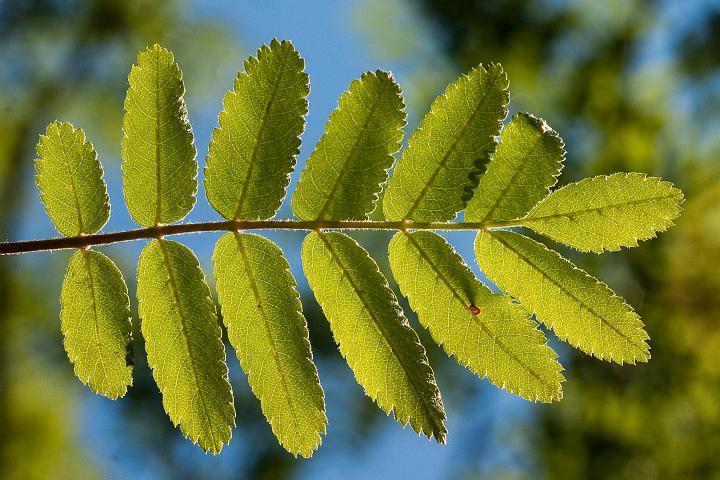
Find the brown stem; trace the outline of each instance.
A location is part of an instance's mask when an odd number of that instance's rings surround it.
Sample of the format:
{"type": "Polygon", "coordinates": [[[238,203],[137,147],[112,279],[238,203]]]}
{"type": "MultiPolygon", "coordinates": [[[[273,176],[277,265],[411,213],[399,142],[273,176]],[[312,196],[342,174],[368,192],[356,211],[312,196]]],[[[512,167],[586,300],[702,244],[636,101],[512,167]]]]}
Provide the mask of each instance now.
{"type": "Polygon", "coordinates": [[[416,222],[404,221],[343,221],[321,220],[310,221],[268,220],[252,220],[248,221],[221,221],[163,225],[118,232],[13,242],[0,242],[0,255],[17,254],[32,252],[79,248],[173,235],[217,231],[266,230],[297,230],[306,231],[328,229],[369,230],[483,230],[500,226],[515,226],[505,222],[501,225],[488,222],[478,223],[416,222]]]}

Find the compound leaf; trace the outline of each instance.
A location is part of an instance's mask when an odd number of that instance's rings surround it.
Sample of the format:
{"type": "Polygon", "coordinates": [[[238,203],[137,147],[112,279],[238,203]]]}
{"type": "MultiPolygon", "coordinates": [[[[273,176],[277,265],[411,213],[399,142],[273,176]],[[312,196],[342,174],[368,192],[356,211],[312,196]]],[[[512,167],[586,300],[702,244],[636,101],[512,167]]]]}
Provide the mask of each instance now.
{"type": "Polygon", "coordinates": [[[205,183],[208,202],[226,219],[270,219],[280,206],[298,153],[308,107],[309,79],[304,70],[304,62],[291,42],[273,40],[269,47],[265,44],[258,50],[257,57],[250,57],[245,63],[245,72],[240,72],[234,82],[233,90],[226,93],[219,119],[219,127],[214,130],[210,144],[205,171],[205,183]]]}
{"type": "Polygon", "coordinates": [[[326,127],[326,131],[309,158],[292,199],[293,212],[303,220],[329,219],[336,220],[364,220],[374,209],[381,187],[387,180],[387,170],[392,166],[394,153],[400,148],[406,116],[400,90],[389,72],[377,71],[364,73],[361,78],[352,82],[348,90],[340,98],[338,107],[332,113],[326,127]]]}
{"type": "Polygon", "coordinates": [[[507,76],[500,65],[492,64],[486,69],[481,65],[461,77],[448,87],[445,94],[437,98],[419,127],[411,137],[407,148],[396,166],[383,200],[384,214],[389,221],[411,220],[418,222],[452,220],[465,206],[477,184],[478,177],[495,147],[495,138],[499,133],[505,117],[509,100],[507,76]]]}
{"type": "Polygon", "coordinates": [[[314,232],[306,237],[302,250],[303,267],[309,283],[330,324],[333,335],[356,378],[367,394],[387,413],[393,412],[396,419],[404,425],[409,422],[415,431],[444,443],[446,434],[444,409],[438,388],[424,348],[402,312],[393,293],[375,262],[359,244],[345,234],[314,232]]]}
{"type": "Polygon", "coordinates": [[[465,221],[472,222],[502,221],[513,220],[524,215],[548,194],[549,190],[556,182],[562,167],[565,154],[564,143],[557,133],[548,126],[545,121],[526,113],[521,113],[514,116],[510,123],[505,127],[500,136],[500,142],[479,183],[474,196],[468,204],[465,215],[465,221]]]}
{"type": "Polygon", "coordinates": [[[234,347],[254,393],[260,400],[262,409],[280,443],[291,453],[309,457],[319,446],[327,424],[323,392],[312,357],[307,326],[289,266],[280,249],[271,241],[260,236],[248,234],[228,233],[219,240],[214,253],[215,275],[219,299],[230,342],[234,347]]]}
{"type": "Polygon", "coordinates": [[[632,308],[606,286],[553,251],[532,239],[509,231],[485,231],[479,233],[475,242],[475,250],[478,263],[487,276],[502,289],[517,299],[543,323],[554,331],[562,339],[593,356],[622,364],[648,361],[649,356],[648,336],[639,317],[632,308]]]}
{"type": "Polygon", "coordinates": [[[38,158],[35,163],[37,175],[36,180],[41,192],[40,196],[45,205],[46,210],[59,232],[66,236],[76,236],[82,234],[93,234],[100,230],[108,220],[110,211],[106,186],[102,177],[103,171],[92,144],[87,140],[82,129],[74,129],[71,124],[55,121],[48,126],[45,135],[41,135],[37,148],[38,158]]]}
{"type": "Polygon", "coordinates": [[[61,328],[64,338],[64,344],[67,354],[74,366],[75,375],[95,392],[113,399],[124,396],[128,386],[132,385],[133,357],[128,290],[120,271],[112,261],[102,253],[90,250],[78,250],[70,260],[61,293],[61,328]]]}
{"type": "Polygon", "coordinates": [[[616,251],[623,247],[637,246],[637,241],[654,238],[657,232],[661,232],[673,225],[673,220],[680,215],[683,193],[670,183],[657,178],[638,173],[618,173],[613,175],[592,177],[563,187],[553,192],[536,206],[521,223],[544,235],[584,252],[590,251],[600,253],[605,250],[616,251]]]}
{"type": "Polygon", "coordinates": [[[196,257],[187,247],[176,242],[164,240],[153,240],[144,249],[139,260],[137,294],[143,335],[146,341],[148,361],[157,384],[161,392],[165,409],[173,423],[180,426],[185,436],[201,446],[206,451],[217,454],[231,438],[231,428],[236,422],[232,391],[229,383],[224,348],[221,338],[221,330],[204,276],[196,257]]]}
{"type": "Polygon", "coordinates": [[[183,97],[185,90],[181,72],[171,53],[157,44],[138,53],[137,64],[132,67],[129,77],[129,87],[124,104],[122,150],[123,186],[126,204],[136,223],[146,227],[180,220],[189,213],[195,202],[197,166],[193,135],[183,97]]]}
{"type": "Polygon", "coordinates": [[[494,384],[528,400],[548,402],[562,398],[561,383],[564,379],[555,353],[548,345],[545,337],[521,306],[512,302],[507,295],[495,294],[481,284],[452,247],[440,236],[432,232],[398,232],[390,242],[389,251],[390,266],[403,294],[408,297],[411,307],[417,312],[420,323],[428,329],[436,342],[444,347],[445,351],[482,378],[487,377],[494,384]]]}

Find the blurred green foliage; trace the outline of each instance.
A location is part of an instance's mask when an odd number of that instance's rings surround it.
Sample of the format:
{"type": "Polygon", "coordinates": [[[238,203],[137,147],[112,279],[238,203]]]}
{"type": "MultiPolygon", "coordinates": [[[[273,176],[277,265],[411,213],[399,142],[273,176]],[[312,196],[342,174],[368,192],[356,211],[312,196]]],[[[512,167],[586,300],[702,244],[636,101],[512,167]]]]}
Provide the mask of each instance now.
{"type": "MultiPolygon", "coordinates": [[[[720,87],[720,10],[716,2],[631,0],[504,0],[376,0],[359,4],[353,19],[380,34],[366,37],[393,60],[413,59],[415,67],[403,89],[415,120],[447,81],[481,62],[502,62],[512,84],[511,110],[527,110],[542,116],[565,139],[569,155],[562,182],[611,171],[645,171],[678,183],[689,199],[677,227],[641,248],[601,257],[586,255],[572,258],[605,280],[635,306],[647,324],[652,346],[650,363],[637,367],[613,367],[565,349],[568,382],[562,403],[532,410],[540,420],[507,429],[507,445],[526,442],[532,462],[492,472],[494,477],[601,478],[717,478],[720,473],[720,291],[720,239],[715,235],[720,225],[720,87]],[[657,52],[658,38],[669,42],[657,52]]],[[[187,85],[220,82],[223,90],[239,64],[235,39],[222,25],[185,15],[185,3],[142,0],[26,0],[0,2],[0,238],[14,238],[14,212],[21,212],[22,186],[29,184],[37,136],[55,116],[91,127],[97,150],[116,152],[103,162],[119,160],[121,104],[128,70],[138,50],[156,41],[182,53],[187,85]]],[[[42,255],[32,269],[12,259],[0,263],[0,430],[0,478],[91,478],[104,472],[81,441],[79,427],[82,386],[75,381],[62,349],[55,293],[42,279],[61,279],[65,257],[42,255]]],[[[136,330],[137,374],[129,396],[120,405],[123,436],[133,439],[133,449],[152,449],[156,470],[171,478],[190,478],[230,472],[234,464],[217,469],[187,461],[172,439],[177,436],[166,419],[144,358],[142,340],[136,330]]],[[[278,478],[290,476],[296,464],[277,447],[250,392],[235,381],[240,441],[252,443],[254,450],[241,471],[249,477],[278,478]]],[[[370,401],[361,397],[337,408],[354,411],[350,428],[332,433],[343,437],[349,450],[359,450],[378,417],[370,401]]],[[[314,350],[328,373],[336,372],[340,359],[314,302],[305,304],[314,350]]],[[[442,372],[444,397],[459,402],[476,388],[461,368],[442,372]]],[[[489,473],[475,462],[483,442],[470,442],[452,475],[474,477],[489,473]]],[[[189,99],[218,101],[221,92],[200,88],[188,92],[189,99]]],[[[437,370],[443,368],[441,352],[429,347],[430,361],[437,370]]],[[[361,235],[365,244],[386,245],[388,239],[361,235]]],[[[427,332],[418,331],[426,346],[427,332]]]]}
{"type": "Polygon", "coordinates": [[[720,188],[717,159],[720,149],[714,126],[720,116],[718,93],[712,82],[720,70],[720,9],[711,2],[686,2],[568,0],[563,2],[516,0],[502,2],[423,0],[419,11],[437,31],[446,55],[461,71],[483,62],[501,62],[508,72],[513,92],[512,109],[533,111],[546,119],[567,140],[569,164],[564,177],[575,178],[586,174],[637,170],[661,175],[680,184],[691,200],[674,230],[642,248],[606,257],[584,256],[578,259],[606,279],[637,306],[651,336],[652,360],[639,367],[610,367],[573,352],[564,401],[542,410],[538,428],[530,434],[540,471],[548,478],[718,478],[720,474],[720,326],[720,279],[716,269],[720,254],[720,188]],[[660,36],[669,42],[660,53],[649,48],[660,36]]]}
{"type": "MultiPolygon", "coordinates": [[[[206,53],[229,56],[235,42],[220,25],[186,18],[177,2],[128,1],[116,0],[74,1],[32,0],[0,3],[0,126],[0,238],[13,238],[25,188],[31,175],[35,144],[45,125],[57,117],[92,126],[94,143],[117,153],[103,162],[119,157],[122,97],[127,86],[127,72],[138,50],[153,42],[166,42],[187,52],[186,75],[200,82],[207,74],[206,53]]],[[[83,405],[80,390],[68,374],[57,315],[57,303],[46,299],[55,298],[59,282],[46,284],[44,279],[60,279],[67,259],[62,255],[39,258],[39,264],[21,264],[16,258],[0,262],[0,420],[0,479],[99,478],[103,470],[82,443],[82,423],[94,421],[84,417],[76,410],[83,405]]],[[[124,422],[140,444],[157,444],[156,453],[169,472],[178,471],[176,479],[197,474],[185,465],[173,466],[169,447],[175,434],[164,416],[143,355],[132,395],[126,401],[131,404],[124,422]],[[147,429],[145,422],[166,427],[147,429]]],[[[227,69],[234,69],[234,62],[227,61],[227,69]]]]}
{"type": "MultiPolygon", "coordinates": [[[[0,479],[101,478],[109,472],[182,479],[211,478],[285,478],[299,465],[278,446],[244,378],[233,378],[238,427],[233,433],[236,450],[214,461],[201,461],[202,452],[189,452],[163,411],[160,395],[152,380],[138,323],[133,321],[136,365],[132,388],[121,402],[101,405],[72,375],[72,369],[63,351],[57,301],[63,270],[70,256],[62,253],[24,258],[6,258],[0,265],[0,423],[0,479]],[[102,432],[118,432],[122,438],[94,443],[88,438],[97,422],[102,432]],[[109,446],[115,449],[100,456],[92,450],[109,446]],[[112,418],[93,418],[97,414],[112,418]]],[[[106,177],[119,173],[122,107],[129,69],[139,50],[158,42],[180,53],[189,106],[211,105],[214,110],[247,53],[237,35],[218,17],[193,15],[187,1],[156,2],[145,0],[29,0],[0,3],[0,158],[0,239],[17,239],[22,214],[41,212],[22,202],[37,194],[32,180],[36,141],[49,122],[59,118],[84,127],[106,169],[106,177]]],[[[346,403],[350,426],[340,443],[359,446],[376,424],[375,406],[357,390],[348,390],[348,396],[359,398],[346,403]]],[[[314,354],[322,359],[341,360],[317,303],[311,302],[304,307],[311,329],[314,354]]],[[[134,268],[120,250],[112,253],[127,279],[135,278],[134,268]]],[[[129,281],[132,312],[136,312],[134,282],[129,281]]],[[[351,376],[338,389],[353,384],[351,376]]],[[[338,370],[338,377],[347,377],[349,372],[338,370]]],[[[239,375],[239,365],[235,364],[232,375],[239,375]]]]}

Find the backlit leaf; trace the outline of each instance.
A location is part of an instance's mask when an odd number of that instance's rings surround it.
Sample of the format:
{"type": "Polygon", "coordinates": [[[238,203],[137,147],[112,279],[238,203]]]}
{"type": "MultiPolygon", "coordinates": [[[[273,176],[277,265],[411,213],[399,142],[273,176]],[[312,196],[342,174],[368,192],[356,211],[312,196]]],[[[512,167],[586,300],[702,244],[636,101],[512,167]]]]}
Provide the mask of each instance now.
{"type": "Polygon", "coordinates": [[[520,305],[513,303],[507,295],[493,293],[480,283],[449,243],[433,232],[399,232],[390,240],[389,257],[393,275],[415,311],[421,324],[428,328],[434,340],[482,379],[486,376],[493,384],[529,400],[550,402],[562,398],[561,383],[564,379],[554,351],[547,345],[545,336],[520,305]]]}
{"type": "Polygon", "coordinates": [[[123,186],[126,204],[136,223],[146,227],[173,222],[181,219],[189,213],[195,202],[197,166],[193,135],[183,97],[185,90],[181,72],[171,53],[157,44],[138,53],[137,64],[132,67],[129,77],[129,87],[124,105],[122,149],[123,186]]]}
{"type": "Polygon", "coordinates": [[[252,390],[260,400],[263,412],[280,442],[291,453],[309,457],[319,446],[327,424],[323,393],[312,357],[307,326],[289,266],[281,251],[273,242],[260,236],[248,234],[228,233],[219,240],[214,253],[215,276],[220,304],[229,339],[248,378],[252,390]]]}
{"type": "Polygon", "coordinates": [[[563,140],[543,120],[528,114],[520,113],[505,127],[500,136],[500,142],[479,183],[474,196],[468,204],[465,215],[465,221],[472,222],[503,221],[515,219],[524,215],[548,194],[561,170],[565,154],[563,140]]]}
{"type": "Polygon", "coordinates": [[[120,271],[112,261],[102,253],[90,250],[78,250],[70,260],[61,293],[61,326],[66,351],[74,367],[76,376],[94,391],[113,399],[124,396],[128,386],[132,385],[133,358],[128,290],[120,271]]]}
{"type": "Polygon", "coordinates": [[[407,148],[396,166],[383,200],[385,217],[390,221],[410,220],[418,222],[453,220],[458,212],[464,209],[477,184],[478,178],[496,144],[495,139],[507,114],[507,105],[509,100],[507,76],[500,65],[491,64],[487,69],[481,65],[461,77],[448,87],[445,94],[437,98],[418,129],[412,134],[407,148]]]}
{"type": "Polygon", "coordinates": [[[41,135],[37,148],[39,158],[35,163],[37,174],[36,178],[46,210],[58,230],[65,236],[76,236],[82,234],[93,234],[100,230],[108,220],[110,211],[106,186],[102,178],[103,171],[92,144],[86,140],[84,132],[80,129],[75,129],[68,123],[53,122],[48,127],[45,135],[41,135]]]}
{"type": "Polygon", "coordinates": [[[475,250],[478,263],[487,276],[503,290],[519,300],[528,311],[535,313],[538,320],[554,330],[560,339],[565,340],[588,354],[619,363],[645,362],[650,358],[647,334],[639,317],[634,310],[602,283],[543,245],[522,235],[507,231],[485,231],[478,234],[475,243],[475,250]]]}
{"type": "Polygon", "coordinates": [[[393,154],[399,150],[402,137],[402,128],[407,120],[399,87],[388,72],[377,71],[364,73],[361,78],[352,82],[348,90],[341,96],[338,106],[331,115],[326,127],[326,131],[308,160],[292,199],[293,212],[303,220],[329,219],[336,220],[365,220],[374,208],[382,186],[387,181],[387,171],[393,163],[393,154]]]}
{"type": "Polygon", "coordinates": [[[245,71],[238,74],[232,90],[225,95],[222,112],[219,117],[219,127],[215,129],[210,143],[205,172],[205,184],[208,201],[225,219],[269,219],[275,214],[284,196],[300,145],[300,136],[304,128],[308,105],[306,98],[309,92],[308,75],[303,71],[304,62],[290,42],[273,40],[269,46],[263,45],[255,56],[245,61],[245,71]]]}
{"type": "Polygon", "coordinates": [[[584,252],[591,251],[599,253],[605,250],[617,251],[622,247],[636,247],[638,241],[656,237],[656,232],[661,232],[673,225],[673,220],[679,216],[684,195],[669,182],[637,173],[618,173],[613,175],[588,178],[556,190],[541,202],[522,220],[522,224],[544,235],[584,252]]]}
{"type": "Polygon", "coordinates": [[[302,252],[303,267],[309,283],[330,324],[333,335],[356,378],[367,394],[387,413],[391,412],[402,425],[409,423],[415,431],[444,443],[446,434],[444,409],[438,388],[424,348],[402,312],[393,293],[374,261],[360,245],[345,234],[314,232],[305,237],[302,252]]]}
{"type": "Polygon", "coordinates": [[[232,392],[228,379],[224,346],[221,340],[221,329],[204,275],[194,254],[185,246],[176,242],[164,240],[153,240],[144,249],[139,260],[137,294],[143,335],[145,339],[148,359],[155,380],[161,392],[165,409],[174,424],[179,425],[186,436],[205,450],[217,454],[230,439],[235,417],[232,392]]]}

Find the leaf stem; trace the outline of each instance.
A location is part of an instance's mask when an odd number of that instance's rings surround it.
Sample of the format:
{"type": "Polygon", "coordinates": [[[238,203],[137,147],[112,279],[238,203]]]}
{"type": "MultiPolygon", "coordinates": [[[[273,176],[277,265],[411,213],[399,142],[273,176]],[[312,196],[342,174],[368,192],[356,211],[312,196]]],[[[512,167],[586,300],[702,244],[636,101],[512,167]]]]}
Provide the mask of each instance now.
{"type": "Polygon", "coordinates": [[[161,225],[117,232],[46,239],[0,243],[0,255],[4,255],[89,247],[145,239],[150,239],[173,235],[218,231],[271,230],[291,230],[308,231],[328,229],[335,230],[431,230],[448,231],[471,230],[486,230],[490,228],[520,226],[520,221],[496,223],[490,222],[464,222],[460,223],[442,222],[432,222],[418,223],[407,221],[344,221],[325,220],[305,221],[281,220],[238,220],[161,225]]]}

